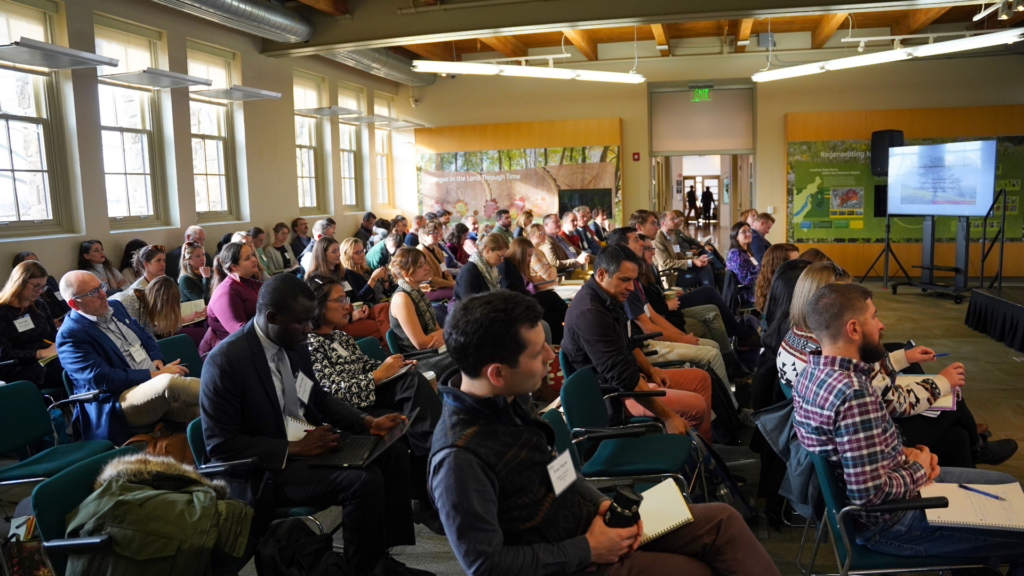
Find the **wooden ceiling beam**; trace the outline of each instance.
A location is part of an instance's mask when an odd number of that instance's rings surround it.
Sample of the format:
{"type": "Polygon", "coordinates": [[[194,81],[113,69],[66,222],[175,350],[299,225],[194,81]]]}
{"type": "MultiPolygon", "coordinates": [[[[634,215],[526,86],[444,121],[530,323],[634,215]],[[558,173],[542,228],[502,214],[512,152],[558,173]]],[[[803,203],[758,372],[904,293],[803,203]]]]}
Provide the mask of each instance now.
{"type": "Polygon", "coordinates": [[[848,13],[838,13],[836,14],[828,14],[821,17],[812,32],[812,49],[821,49],[825,44],[842,24],[846,20],[848,13]]]}
{"type": "Polygon", "coordinates": [[[457,59],[453,45],[449,42],[431,43],[403,45],[404,48],[413,52],[424,58],[431,60],[444,61],[456,61],[457,59]]]}
{"type": "Polygon", "coordinates": [[[668,30],[664,24],[652,24],[651,27],[657,45],[661,56],[671,56],[670,41],[671,39],[668,30]]]}
{"type": "Polygon", "coordinates": [[[307,5],[320,11],[335,16],[343,16],[349,14],[347,3],[347,0],[298,0],[303,4],[307,5]]]}
{"type": "Polygon", "coordinates": [[[573,45],[589,60],[594,61],[598,60],[598,48],[590,33],[586,30],[574,30],[568,29],[562,31],[573,45]]]}
{"type": "Polygon", "coordinates": [[[740,20],[736,35],[736,39],[737,43],[736,52],[740,53],[745,52],[746,45],[739,45],[739,41],[745,41],[749,40],[750,35],[754,20],[755,19],[744,19],[740,20]]]}
{"type": "Polygon", "coordinates": [[[891,27],[891,34],[895,36],[916,34],[947,12],[952,7],[940,7],[927,9],[913,10],[905,16],[895,25],[891,27]]]}
{"type": "Polygon", "coordinates": [[[513,36],[497,36],[493,37],[482,37],[478,39],[506,57],[520,57],[528,55],[528,49],[523,43],[513,36]]]}

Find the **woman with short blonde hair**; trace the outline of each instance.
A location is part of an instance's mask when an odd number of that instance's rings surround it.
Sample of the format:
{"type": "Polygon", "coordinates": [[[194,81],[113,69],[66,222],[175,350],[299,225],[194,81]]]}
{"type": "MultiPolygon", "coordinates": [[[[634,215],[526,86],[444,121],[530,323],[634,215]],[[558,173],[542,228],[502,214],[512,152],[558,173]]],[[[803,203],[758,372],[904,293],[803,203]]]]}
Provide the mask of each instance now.
{"type": "Polygon", "coordinates": [[[512,232],[513,238],[517,238],[523,235],[531,225],[534,219],[534,214],[529,210],[524,210],[516,219],[514,228],[512,232]]]}

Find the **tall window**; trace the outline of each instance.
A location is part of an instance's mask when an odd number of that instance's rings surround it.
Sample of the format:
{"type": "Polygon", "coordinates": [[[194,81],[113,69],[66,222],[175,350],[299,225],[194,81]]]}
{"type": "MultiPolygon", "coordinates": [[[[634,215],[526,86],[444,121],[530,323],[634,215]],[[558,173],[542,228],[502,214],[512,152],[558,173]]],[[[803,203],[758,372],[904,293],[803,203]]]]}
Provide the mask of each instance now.
{"type": "MultiPolygon", "coordinates": [[[[194,95],[190,95],[190,124],[192,159],[196,209],[200,219],[218,219],[231,212],[236,204],[236,184],[231,142],[231,104],[194,95]]],[[[190,93],[202,90],[230,88],[231,84],[231,63],[234,57],[233,53],[189,41],[187,54],[189,75],[210,79],[214,83],[209,87],[197,86],[191,87],[190,93]]]]}
{"type": "MultiPolygon", "coordinates": [[[[341,180],[342,202],[346,207],[355,208],[360,207],[357,179],[357,168],[359,152],[360,125],[346,122],[343,116],[339,120],[339,156],[341,180]]],[[[354,86],[343,85],[339,87],[338,105],[345,108],[360,110],[362,105],[362,89],[354,86]]]]}
{"type": "MultiPolygon", "coordinates": [[[[383,124],[375,124],[374,128],[375,136],[375,161],[377,181],[377,192],[378,202],[382,204],[391,204],[391,137],[390,130],[386,129],[383,124]]],[[[375,92],[374,103],[374,115],[392,116],[393,104],[393,97],[375,92]]]]}
{"type": "MultiPolygon", "coordinates": [[[[54,153],[59,147],[55,146],[51,119],[57,114],[53,80],[51,74],[12,67],[0,69],[0,222],[3,226],[3,235],[14,234],[20,235],[30,230],[37,232],[60,227],[59,197],[55,193],[59,180],[54,170],[54,153]]],[[[6,44],[24,37],[49,42],[49,24],[46,12],[0,0],[0,44],[6,44]]]]}
{"type": "Polygon", "coordinates": [[[96,25],[95,32],[97,53],[119,59],[118,67],[102,67],[98,69],[101,131],[108,214],[112,219],[140,221],[149,219],[160,221],[160,200],[158,190],[158,155],[155,148],[155,94],[151,88],[122,85],[102,79],[106,75],[138,71],[155,66],[156,41],[160,38],[159,33],[140,27],[97,16],[95,20],[118,28],[96,25]]]}
{"type": "MultiPolygon", "coordinates": [[[[295,117],[295,133],[297,172],[297,185],[300,210],[306,209],[305,213],[322,213],[325,208],[322,177],[323,171],[321,149],[320,121],[318,117],[296,112],[295,117]]],[[[311,109],[321,107],[322,78],[297,71],[294,80],[294,102],[295,110],[311,109]]]]}

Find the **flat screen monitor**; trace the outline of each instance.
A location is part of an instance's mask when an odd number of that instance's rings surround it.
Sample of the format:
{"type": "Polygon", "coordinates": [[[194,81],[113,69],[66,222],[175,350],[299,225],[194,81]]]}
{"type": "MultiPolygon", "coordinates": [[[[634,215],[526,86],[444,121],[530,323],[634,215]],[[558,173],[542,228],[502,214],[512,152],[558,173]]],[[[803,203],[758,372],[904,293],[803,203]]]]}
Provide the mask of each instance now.
{"type": "Polygon", "coordinates": [[[888,208],[889,215],[902,215],[985,216],[993,202],[995,183],[996,140],[987,140],[930,145],[895,147],[889,149],[888,208]]]}

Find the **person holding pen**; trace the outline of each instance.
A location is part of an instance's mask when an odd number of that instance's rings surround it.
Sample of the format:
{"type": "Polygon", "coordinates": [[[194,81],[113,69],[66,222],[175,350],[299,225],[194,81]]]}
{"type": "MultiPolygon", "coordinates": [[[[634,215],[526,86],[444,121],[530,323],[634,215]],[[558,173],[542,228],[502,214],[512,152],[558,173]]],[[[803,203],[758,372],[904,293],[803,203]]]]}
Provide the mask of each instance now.
{"type": "Polygon", "coordinates": [[[42,294],[47,291],[48,273],[38,261],[27,260],[17,265],[0,293],[0,380],[7,383],[23,380],[31,381],[39,388],[62,388],[62,366],[56,356],[56,326],[48,308],[41,298],[42,294]],[[52,357],[45,366],[39,362],[52,357]]]}

